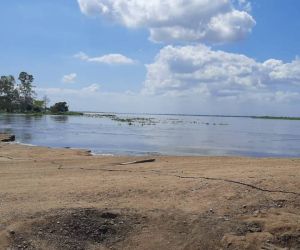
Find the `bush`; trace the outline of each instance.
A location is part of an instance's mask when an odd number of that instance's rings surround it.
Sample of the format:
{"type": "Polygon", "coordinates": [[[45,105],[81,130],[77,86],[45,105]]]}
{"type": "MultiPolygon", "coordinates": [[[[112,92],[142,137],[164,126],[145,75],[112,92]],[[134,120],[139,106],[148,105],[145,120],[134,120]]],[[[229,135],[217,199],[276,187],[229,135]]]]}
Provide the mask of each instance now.
{"type": "Polygon", "coordinates": [[[66,102],[60,102],[56,103],[52,106],[50,108],[51,113],[64,113],[69,111],[69,110],[68,106],[66,102]]]}

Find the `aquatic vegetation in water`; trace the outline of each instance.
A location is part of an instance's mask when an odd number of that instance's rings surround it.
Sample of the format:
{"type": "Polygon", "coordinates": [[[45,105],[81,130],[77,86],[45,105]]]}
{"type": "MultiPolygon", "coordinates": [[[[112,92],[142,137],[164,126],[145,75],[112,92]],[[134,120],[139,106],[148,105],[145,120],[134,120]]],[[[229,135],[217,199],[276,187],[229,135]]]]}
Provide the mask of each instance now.
{"type": "Polygon", "coordinates": [[[169,124],[178,125],[183,124],[204,125],[223,126],[227,126],[230,124],[224,123],[216,123],[202,122],[201,120],[197,120],[189,121],[183,119],[173,118],[164,119],[160,120],[156,118],[146,117],[140,117],[127,115],[123,114],[105,113],[85,113],[84,115],[88,117],[99,118],[103,118],[110,119],[110,120],[118,122],[121,127],[122,124],[126,124],[130,126],[138,126],[155,125],[159,123],[164,124],[169,124]]]}
{"type": "Polygon", "coordinates": [[[158,122],[154,120],[156,119],[151,118],[139,117],[131,117],[127,116],[125,117],[119,116],[115,114],[101,113],[97,113],[93,114],[87,113],[85,116],[97,118],[107,118],[117,122],[121,124],[124,123],[128,124],[130,126],[139,125],[143,126],[148,125],[154,125],[158,122]]]}

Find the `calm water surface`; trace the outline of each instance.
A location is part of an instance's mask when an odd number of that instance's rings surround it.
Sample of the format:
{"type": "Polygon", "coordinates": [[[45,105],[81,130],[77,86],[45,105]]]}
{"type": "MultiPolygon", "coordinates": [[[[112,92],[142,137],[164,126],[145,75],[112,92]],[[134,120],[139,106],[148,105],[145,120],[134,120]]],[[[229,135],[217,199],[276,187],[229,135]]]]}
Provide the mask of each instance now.
{"type": "Polygon", "coordinates": [[[249,156],[300,157],[300,121],[276,120],[269,120],[246,118],[188,116],[152,115],[118,115],[118,117],[125,118],[141,117],[150,118],[152,122],[133,122],[131,126],[126,122],[115,121],[107,117],[81,116],[44,116],[38,117],[19,115],[0,115],[0,131],[16,134],[17,142],[41,146],[82,148],[89,149],[98,154],[129,155],[159,154],[174,155],[249,156]]]}

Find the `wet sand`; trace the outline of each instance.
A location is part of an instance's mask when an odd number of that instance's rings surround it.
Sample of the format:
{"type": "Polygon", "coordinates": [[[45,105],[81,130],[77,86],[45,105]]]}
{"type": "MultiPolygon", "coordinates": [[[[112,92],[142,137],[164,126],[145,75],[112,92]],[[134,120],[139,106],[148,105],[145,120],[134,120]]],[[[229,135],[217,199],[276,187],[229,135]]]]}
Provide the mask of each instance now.
{"type": "Polygon", "coordinates": [[[300,159],[268,159],[221,157],[113,157],[91,156],[89,152],[83,150],[55,149],[0,143],[0,249],[204,249],[300,249],[300,159]],[[155,162],[125,165],[119,163],[155,158],[155,162]]]}

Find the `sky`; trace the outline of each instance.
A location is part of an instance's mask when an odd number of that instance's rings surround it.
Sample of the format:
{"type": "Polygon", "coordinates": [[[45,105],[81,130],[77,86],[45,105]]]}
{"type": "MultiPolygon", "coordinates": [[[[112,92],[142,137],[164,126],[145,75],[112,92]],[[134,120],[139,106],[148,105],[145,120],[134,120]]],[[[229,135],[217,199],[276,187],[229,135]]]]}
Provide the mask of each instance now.
{"type": "Polygon", "coordinates": [[[53,103],[66,100],[72,110],[110,112],[239,115],[275,115],[300,116],[300,0],[292,0],[143,0],[2,0],[0,4],[0,28],[1,32],[0,47],[0,74],[18,76],[19,72],[24,71],[34,75],[38,98],[47,95],[53,103]]]}

